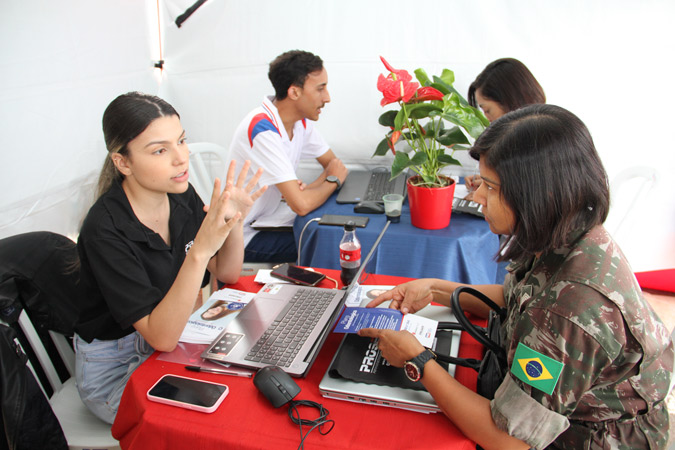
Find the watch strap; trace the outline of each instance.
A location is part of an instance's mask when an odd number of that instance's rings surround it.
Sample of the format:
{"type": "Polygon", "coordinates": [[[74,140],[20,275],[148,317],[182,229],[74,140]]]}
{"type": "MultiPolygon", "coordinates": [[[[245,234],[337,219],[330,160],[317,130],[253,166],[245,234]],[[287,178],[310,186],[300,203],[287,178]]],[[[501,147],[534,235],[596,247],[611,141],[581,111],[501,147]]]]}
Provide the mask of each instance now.
{"type": "Polygon", "coordinates": [[[436,355],[430,349],[426,349],[415,357],[405,363],[407,364],[411,364],[415,366],[417,370],[418,374],[417,379],[412,379],[406,370],[406,376],[413,381],[419,381],[423,376],[424,366],[429,360],[436,359],[436,355]]]}

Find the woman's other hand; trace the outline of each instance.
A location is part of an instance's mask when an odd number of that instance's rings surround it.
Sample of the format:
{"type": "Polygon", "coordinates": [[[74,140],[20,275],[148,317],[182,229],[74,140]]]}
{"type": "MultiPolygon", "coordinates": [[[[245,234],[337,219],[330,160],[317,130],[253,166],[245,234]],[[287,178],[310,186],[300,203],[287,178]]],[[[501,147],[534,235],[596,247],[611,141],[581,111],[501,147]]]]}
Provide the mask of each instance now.
{"type": "Polygon", "coordinates": [[[482,180],[480,176],[480,175],[475,174],[477,175],[473,175],[465,177],[465,184],[467,188],[470,192],[476,191],[481,184],[482,180]]]}
{"type": "Polygon", "coordinates": [[[434,300],[432,288],[431,290],[432,283],[430,279],[418,279],[400,285],[379,295],[373,300],[366,305],[366,307],[375,307],[386,301],[391,300],[389,307],[393,309],[397,309],[405,314],[410,313],[414,313],[422,309],[434,300]]]}

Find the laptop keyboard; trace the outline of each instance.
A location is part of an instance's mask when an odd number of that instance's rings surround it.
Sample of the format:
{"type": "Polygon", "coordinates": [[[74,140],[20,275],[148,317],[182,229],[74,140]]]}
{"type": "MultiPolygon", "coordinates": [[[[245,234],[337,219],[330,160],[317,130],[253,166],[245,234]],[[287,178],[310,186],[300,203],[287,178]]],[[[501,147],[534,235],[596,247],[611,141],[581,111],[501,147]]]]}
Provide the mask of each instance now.
{"type": "Polygon", "coordinates": [[[372,171],[371,176],[363,201],[375,201],[382,202],[382,196],[394,192],[396,181],[392,179],[390,182],[391,173],[388,171],[372,171]]]}
{"type": "Polygon", "coordinates": [[[288,367],[292,362],[334,297],[334,292],[306,289],[299,289],[295,296],[290,300],[288,304],[278,315],[275,320],[258,340],[244,359],[249,361],[288,367]]]}

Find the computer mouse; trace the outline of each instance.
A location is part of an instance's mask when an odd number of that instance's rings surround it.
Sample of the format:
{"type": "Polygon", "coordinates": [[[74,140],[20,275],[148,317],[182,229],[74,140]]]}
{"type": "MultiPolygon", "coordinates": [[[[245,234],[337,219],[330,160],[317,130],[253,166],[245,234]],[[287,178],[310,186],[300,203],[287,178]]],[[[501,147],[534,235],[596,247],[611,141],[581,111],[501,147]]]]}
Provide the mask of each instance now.
{"type": "Polygon", "coordinates": [[[267,366],[258,370],[253,379],[253,383],[262,394],[271,402],[273,406],[278,408],[292,400],[302,390],[295,381],[282,368],[275,366],[267,366]]]}
{"type": "Polygon", "coordinates": [[[370,201],[362,201],[354,206],[354,212],[357,213],[380,214],[384,213],[384,206],[378,202],[370,201]]]}

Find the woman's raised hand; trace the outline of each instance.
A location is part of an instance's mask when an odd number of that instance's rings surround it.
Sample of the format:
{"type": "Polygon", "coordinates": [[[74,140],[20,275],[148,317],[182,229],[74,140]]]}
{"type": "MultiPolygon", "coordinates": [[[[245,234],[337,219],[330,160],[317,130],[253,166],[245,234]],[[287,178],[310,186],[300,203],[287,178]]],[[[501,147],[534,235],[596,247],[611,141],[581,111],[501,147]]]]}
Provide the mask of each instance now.
{"type": "Polygon", "coordinates": [[[221,191],[221,183],[220,179],[216,178],[210,204],[203,207],[206,215],[194,240],[193,249],[205,252],[209,260],[222,246],[230,232],[235,226],[239,222],[244,219],[241,212],[236,212],[227,219],[226,214],[230,208],[230,198],[232,194],[226,190],[221,191]]]}
{"type": "Polygon", "coordinates": [[[245,218],[256,199],[258,199],[267,189],[266,185],[252,193],[263,172],[262,168],[259,169],[244,187],[245,180],[250,167],[250,161],[246,161],[237,178],[235,183],[235,177],[236,161],[232,160],[228,169],[225,188],[225,192],[229,192],[230,195],[225,214],[226,219],[232,218],[235,214],[240,213],[242,218],[245,218]]]}

